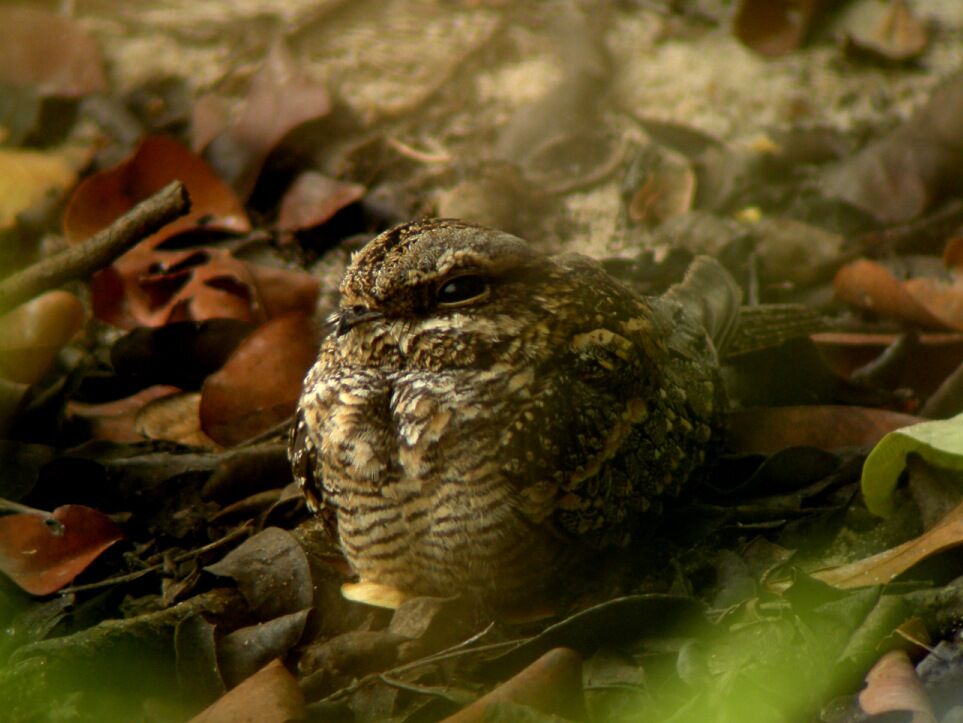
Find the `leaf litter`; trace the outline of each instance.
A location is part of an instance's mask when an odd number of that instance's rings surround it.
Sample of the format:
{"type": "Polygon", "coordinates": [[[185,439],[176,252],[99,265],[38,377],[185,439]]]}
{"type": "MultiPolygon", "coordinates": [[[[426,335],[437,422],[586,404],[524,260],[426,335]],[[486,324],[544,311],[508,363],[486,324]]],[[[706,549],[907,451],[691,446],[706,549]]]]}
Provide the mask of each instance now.
{"type": "MultiPolygon", "coordinates": [[[[13,719],[290,720],[849,720],[895,709],[942,721],[954,703],[939,682],[960,674],[951,650],[959,621],[959,481],[954,376],[963,363],[959,318],[960,215],[953,197],[959,175],[959,74],[943,67],[906,108],[841,124],[800,97],[781,110],[781,127],[753,121],[751,142],[705,120],[731,111],[723,100],[707,115],[665,115],[634,99],[660,83],[631,84],[637,58],[734,37],[765,58],[826,58],[853,73],[916,73],[943,40],[903,1],[833,42],[835,16],[820,3],[738,3],[732,27],[710,10],[618,2],[588,18],[575,2],[555,19],[544,8],[492,3],[385,3],[379,38],[364,6],[333,2],[290,13],[284,38],[252,28],[276,18],[270,8],[253,20],[240,7],[233,21],[253,32],[224,68],[171,65],[162,76],[120,82],[154,62],[104,63],[134,51],[115,30],[138,34],[138,8],[106,21],[98,7],[76,9],[74,17],[10,7],[0,79],[17,87],[1,109],[9,184],[0,184],[0,240],[12,271],[85,241],[175,179],[185,182],[193,207],[93,273],[57,270],[70,286],[20,306],[0,320],[0,423],[7,514],[0,519],[0,620],[6,629],[0,689],[13,719]],[[723,453],[643,543],[613,553],[565,597],[511,609],[486,609],[463,599],[411,598],[384,610],[344,598],[351,571],[293,486],[285,452],[286,429],[350,252],[393,222],[444,212],[507,227],[546,250],[587,250],[639,292],[657,293],[677,279],[695,253],[716,255],[738,277],[750,302],[801,302],[819,311],[827,325],[811,340],[752,350],[730,364],[734,408],[723,453]],[[660,40],[629,34],[658,25],[660,40]],[[929,633],[943,658],[920,647],[929,633]]],[[[185,5],[177,16],[185,63],[215,39],[185,5]]],[[[742,60],[777,78],[783,61],[742,60]]]]}

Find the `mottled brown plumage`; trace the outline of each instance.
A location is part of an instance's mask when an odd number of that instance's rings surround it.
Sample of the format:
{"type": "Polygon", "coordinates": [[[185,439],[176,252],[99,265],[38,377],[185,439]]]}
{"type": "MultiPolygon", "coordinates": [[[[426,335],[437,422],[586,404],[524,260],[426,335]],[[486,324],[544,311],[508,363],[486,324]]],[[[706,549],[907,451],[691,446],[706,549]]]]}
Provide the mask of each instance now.
{"type": "Polygon", "coordinates": [[[623,287],[592,260],[578,255],[542,256],[517,237],[457,221],[435,220],[405,225],[382,234],[356,254],[342,284],[341,308],[305,383],[291,449],[295,473],[313,507],[329,520],[351,565],[362,578],[413,593],[479,592],[509,595],[544,585],[570,562],[603,547],[625,543],[665,495],[676,495],[702,459],[725,403],[715,344],[729,333],[738,312],[739,292],[730,276],[711,259],[697,260],[686,279],[662,297],[642,298],[623,287]]]}

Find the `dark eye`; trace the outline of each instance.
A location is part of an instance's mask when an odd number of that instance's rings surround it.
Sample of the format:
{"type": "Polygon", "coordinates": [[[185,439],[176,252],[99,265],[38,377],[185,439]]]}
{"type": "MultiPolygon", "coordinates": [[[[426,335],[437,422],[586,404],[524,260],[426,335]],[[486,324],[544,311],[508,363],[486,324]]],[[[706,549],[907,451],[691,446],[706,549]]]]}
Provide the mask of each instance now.
{"type": "Polygon", "coordinates": [[[479,275],[466,274],[449,279],[443,283],[437,293],[436,300],[439,305],[456,305],[468,302],[482,297],[488,293],[489,287],[487,280],[479,275]]]}

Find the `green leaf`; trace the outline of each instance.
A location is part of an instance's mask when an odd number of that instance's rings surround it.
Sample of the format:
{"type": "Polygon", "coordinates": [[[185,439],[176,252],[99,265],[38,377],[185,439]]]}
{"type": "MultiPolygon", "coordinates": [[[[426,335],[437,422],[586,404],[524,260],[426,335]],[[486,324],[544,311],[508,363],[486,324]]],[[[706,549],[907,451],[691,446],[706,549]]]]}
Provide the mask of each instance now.
{"type": "Polygon", "coordinates": [[[887,516],[893,512],[892,492],[905,465],[907,456],[912,453],[918,455],[931,465],[946,469],[963,471],[963,413],[950,419],[919,423],[889,433],[880,441],[867,458],[862,471],[861,485],[866,504],[870,511],[881,516],[887,516]]]}

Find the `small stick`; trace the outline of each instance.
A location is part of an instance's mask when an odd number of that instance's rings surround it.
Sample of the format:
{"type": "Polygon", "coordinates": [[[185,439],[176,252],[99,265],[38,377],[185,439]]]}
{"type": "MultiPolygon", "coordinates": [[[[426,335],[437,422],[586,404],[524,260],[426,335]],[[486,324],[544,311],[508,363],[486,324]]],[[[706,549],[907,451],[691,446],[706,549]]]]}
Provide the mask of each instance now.
{"type": "Polygon", "coordinates": [[[85,277],[106,266],[138,242],[189,211],[191,204],[186,187],[179,181],[174,181],[115,220],[111,225],[80,244],[34,264],[0,281],[0,314],[46,291],[56,288],[68,280],[85,277]]]}

